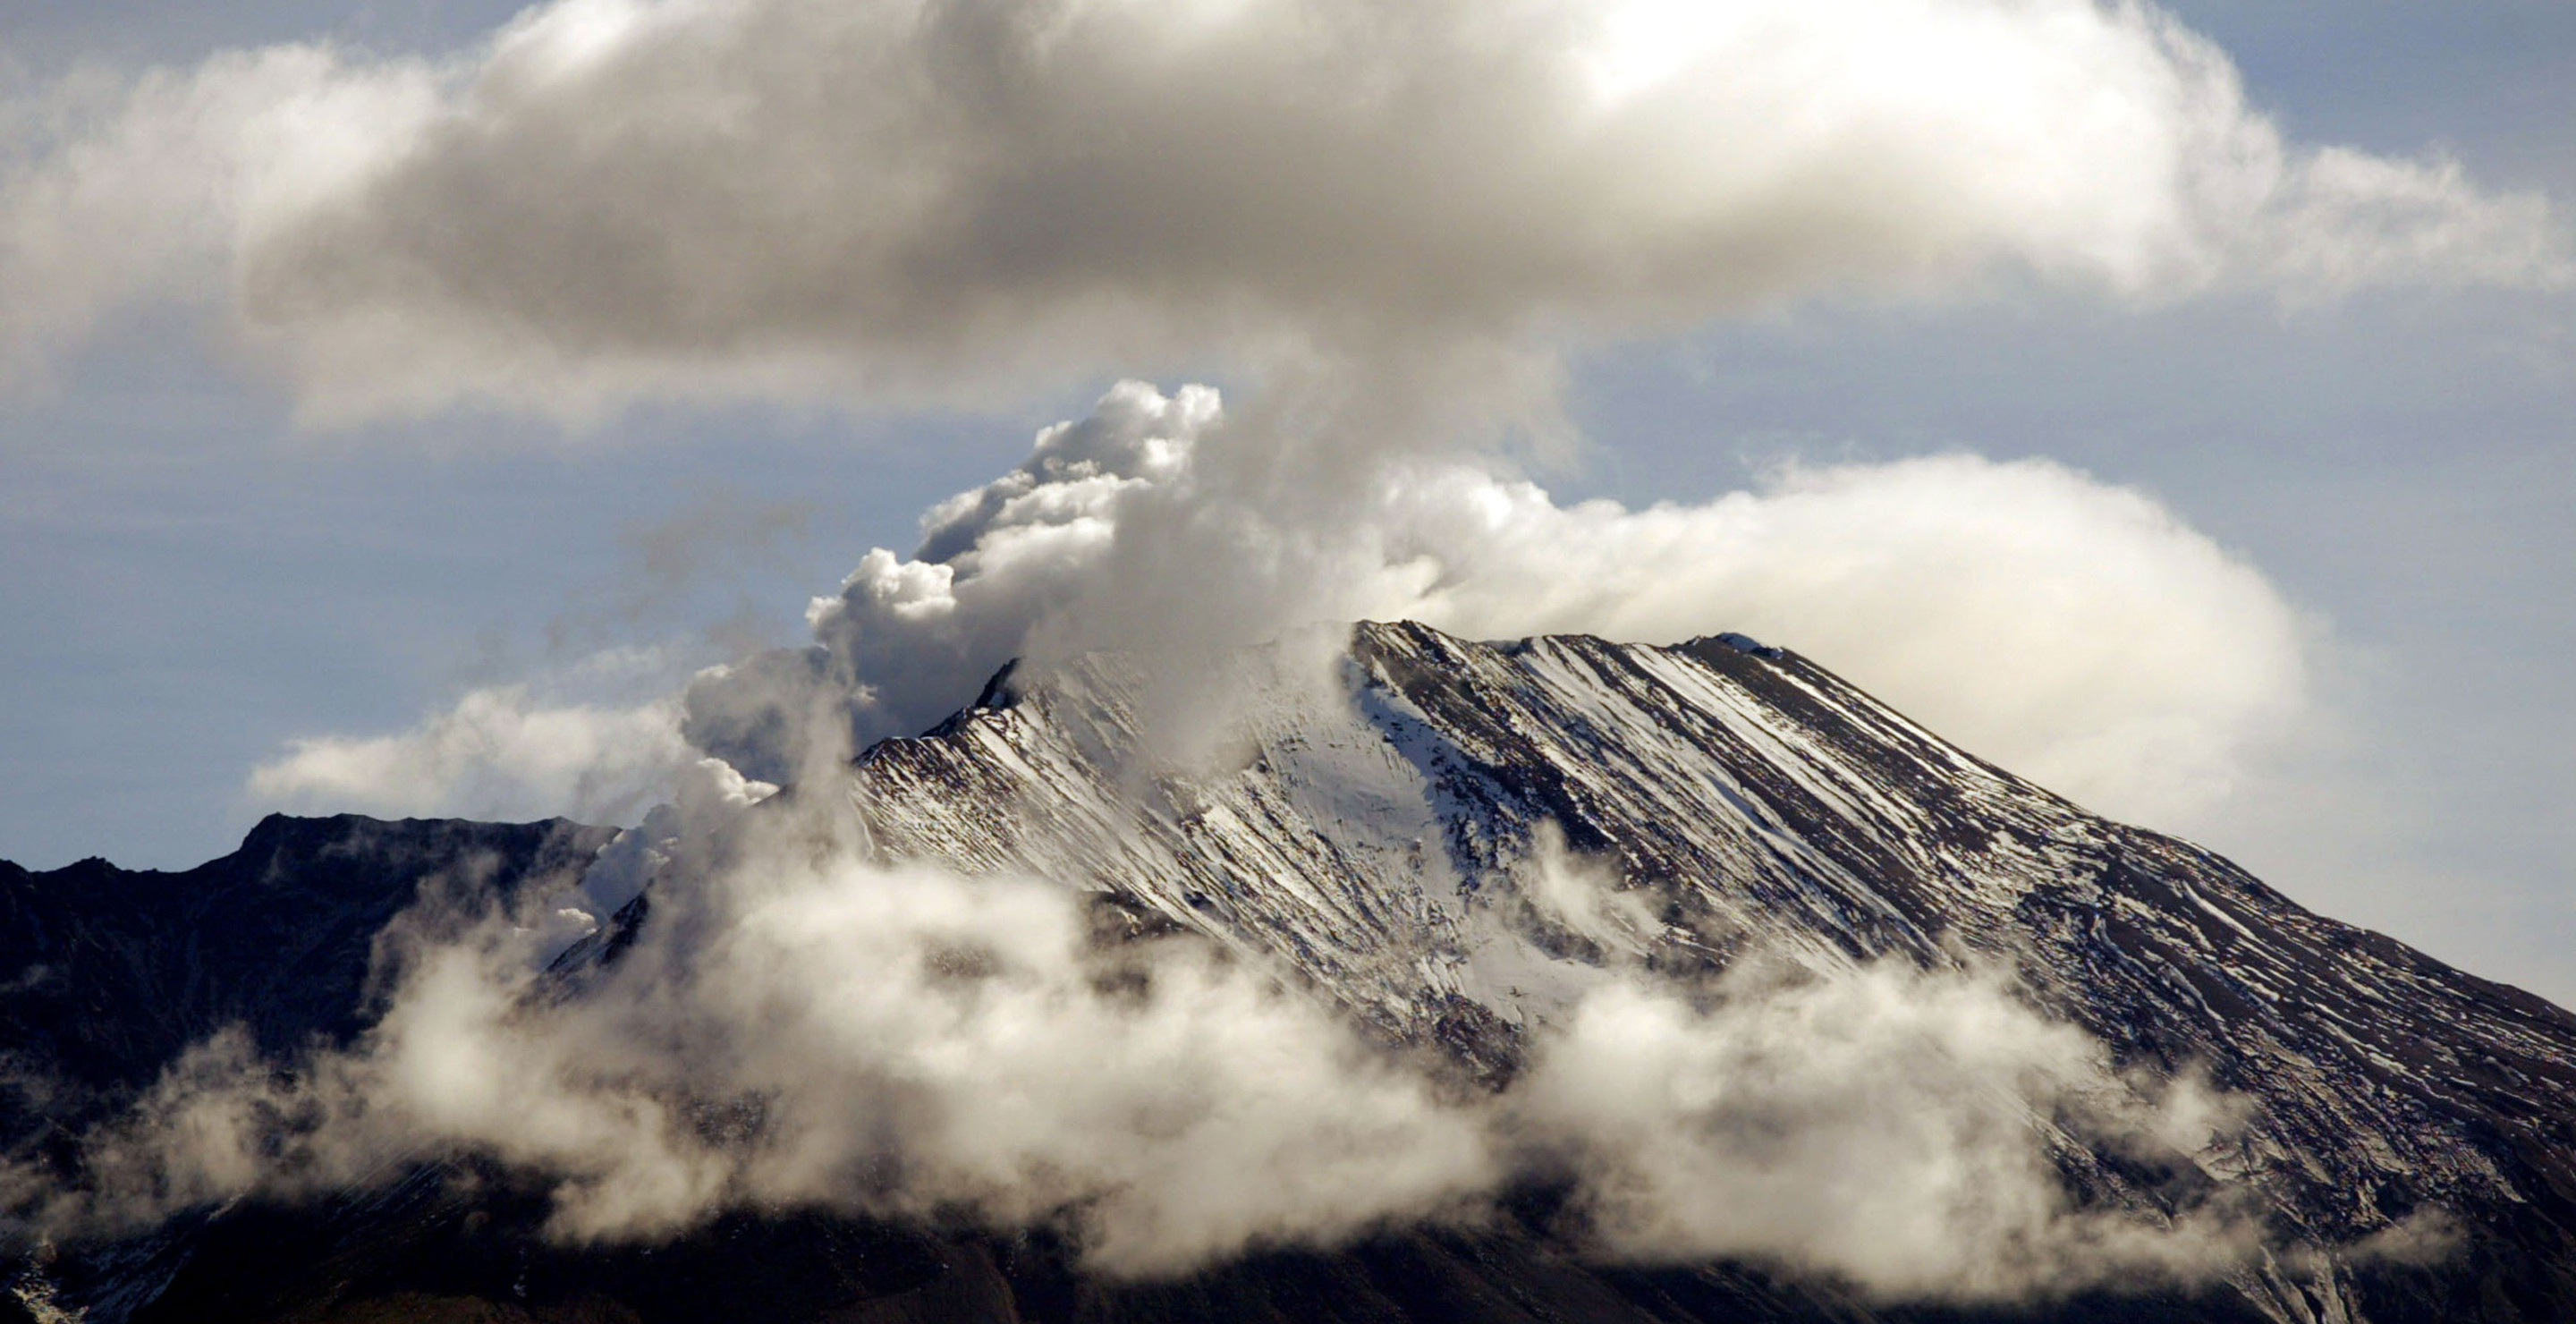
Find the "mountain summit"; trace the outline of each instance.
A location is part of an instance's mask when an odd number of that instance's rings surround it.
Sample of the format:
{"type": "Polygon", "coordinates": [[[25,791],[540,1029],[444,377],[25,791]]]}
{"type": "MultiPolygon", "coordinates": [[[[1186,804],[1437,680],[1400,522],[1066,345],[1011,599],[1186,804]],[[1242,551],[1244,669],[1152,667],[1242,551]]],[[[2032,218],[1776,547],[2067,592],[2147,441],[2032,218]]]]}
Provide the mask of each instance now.
{"type": "MultiPolygon", "coordinates": [[[[136,1241],[65,1249],[21,1281],[30,1310],[88,1304],[90,1320],[1609,1320],[2095,1318],[2380,1321],[2576,1319],[2576,1016],[2302,908],[2205,849],[2104,819],[1949,744],[1797,654],[1730,634],[1653,648],[1575,636],[1476,644],[1410,623],[1365,625],[1234,655],[1182,680],[1116,654],[997,675],[975,703],[921,736],[877,743],[836,784],[804,783],[783,799],[832,810],[874,867],[1049,880],[1085,895],[1099,944],[1193,942],[1345,1011],[1379,1050],[1426,1066],[1452,1105],[1541,1136],[1579,1100],[1588,1139],[1544,1144],[1487,1216],[1378,1227],[1319,1249],[1286,1238],[1220,1265],[1131,1281],[1096,1276],[1061,1236],[776,1208],[740,1208],[658,1246],[547,1241],[528,1190],[466,1155],[375,1190],[198,1212],[136,1241]],[[1897,1171],[1812,1164],[1818,1113],[1873,1120],[1845,1083],[1689,1112],[1753,1169],[1723,1208],[1635,1214],[1660,1189],[1690,1185],[1617,1083],[1573,1047],[1626,989],[1630,1040],[1763,996],[1795,1011],[1716,1061],[1739,1075],[1853,1048],[1818,989],[1858,987],[1911,1016],[1970,986],[2010,992],[1935,1056],[1972,1056],[2027,1022],[2069,1027],[2099,1071],[2051,1092],[1980,1094],[1952,1122],[2034,1138],[2067,1208],[2087,1245],[2111,1255],[2114,1233],[2229,1248],[2197,1272],[2052,1280],[2014,1297],[1948,1290],[1912,1304],[1846,1272],[1815,1272],[1747,1220],[1791,1219],[1817,1183],[1899,1181],[1897,1171]],[[1616,1181],[1584,1175],[1615,1150],[1616,1181]]],[[[227,1018],[275,1025],[274,999],[356,998],[350,978],[299,993],[242,961],[281,921],[246,922],[294,861],[383,865],[376,887],[295,892],[378,927],[414,894],[432,848],[481,851],[480,875],[538,889],[569,848],[650,880],[642,894],[552,964],[553,998],[609,997],[627,954],[688,914],[684,842],[640,828],[614,846],[563,825],[511,834],[369,826],[343,851],[276,852],[264,891],[196,898],[184,1006],[92,1002],[101,1017],[155,1018],[123,1039],[93,1026],[69,1039],[41,978],[0,989],[0,1013],[24,1060],[130,1042],[135,1062],[24,1061],[35,1076],[79,1068],[109,1095],[157,1072],[181,1034],[209,1035],[227,1018]]],[[[19,964],[67,970],[50,935],[102,933],[151,889],[88,864],[52,874],[0,871],[19,964]]],[[[1850,1237],[1858,1203],[1821,1203],[1816,1237],[1850,1237]]],[[[1869,1077],[1937,1093],[1945,1065],[1907,1077],[1878,1062],[1869,1077]]],[[[167,938],[136,939],[120,961],[166,961],[167,938]]],[[[351,1035],[332,1015],[306,1010],[294,1023],[351,1035]]]]}

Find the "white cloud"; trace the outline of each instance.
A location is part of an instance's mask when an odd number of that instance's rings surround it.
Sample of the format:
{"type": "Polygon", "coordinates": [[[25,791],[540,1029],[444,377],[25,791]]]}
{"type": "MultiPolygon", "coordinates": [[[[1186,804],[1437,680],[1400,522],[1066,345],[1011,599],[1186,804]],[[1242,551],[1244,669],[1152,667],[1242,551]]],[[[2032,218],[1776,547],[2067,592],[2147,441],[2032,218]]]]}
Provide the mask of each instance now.
{"type": "Polygon", "coordinates": [[[598,821],[622,821],[672,793],[678,773],[698,757],[679,736],[680,705],[668,695],[630,704],[574,701],[564,691],[599,682],[601,671],[660,670],[650,654],[611,653],[535,685],[523,683],[478,688],[402,732],[371,736],[331,735],[293,739],[283,755],[252,770],[245,789],[265,806],[299,810],[421,816],[541,817],[561,814],[598,821]]]}
{"type": "Polygon", "coordinates": [[[1332,1245],[1389,1223],[1480,1222],[1514,1180],[1569,1180],[1598,1254],[1617,1259],[1748,1257],[1892,1297],[1979,1300],[2109,1281],[2207,1280],[2252,1251],[2252,1227],[2200,1210],[2171,1226],[2139,1212],[2072,1209],[2047,1158],[2054,1124],[2118,1147],[2181,1131],[2193,1105],[2142,1097],[2108,1069],[2100,1045],[2025,1008],[1993,977],[1874,968],[1732,982],[1693,1004],[1620,974],[1536,1039],[1533,1067],[1499,1097],[1437,1084],[1425,1065],[1373,1049],[1325,1005],[1195,936],[1097,944],[1080,894],[1056,884],[864,865],[792,811],[733,821],[730,863],[666,879],[641,942],[572,997],[528,998],[530,932],[497,919],[444,942],[417,939],[455,926],[396,925],[397,991],[383,1020],[357,1047],[284,1064],[257,1061],[240,1035],[219,1036],[177,1063],[131,1114],[85,1138],[85,1182],[67,1187],[0,1171],[22,1217],[56,1235],[133,1225],[253,1191],[288,1198],[400,1178],[408,1160],[481,1153],[542,1178],[553,1194],[553,1233],[570,1241],[661,1237],[732,1208],[822,1208],[890,1216],[971,1213],[992,1227],[1068,1226],[1091,1266],[1115,1276],[1172,1274],[1268,1245],[1332,1245]]]}
{"type": "Polygon", "coordinates": [[[1634,511],[1599,501],[1560,509],[1538,488],[1454,470],[1399,497],[1395,550],[1436,562],[1441,579],[1398,613],[1486,636],[1574,630],[1639,641],[1670,641],[1733,629],[1810,655],[1972,751],[2111,814],[2167,824],[2215,804],[2245,772],[2247,758],[2301,717],[2307,700],[2306,626],[2264,577],[2147,496],[2045,461],[2002,463],[1955,455],[1886,463],[1785,470],[1761,490],[1634,511]]]}
{"type": "Polygon", "coordinates": [[[557,0],[448,62],[378,61],[321,46],[235,52],[119,90],[93,79],[24,97],[0,173],[0,350],[21,366],[57,353],[122,303],[167,294],[213,302],[224,324],[283,370],[310,415],[333,420],[481,402],[575,418],[655,395],[985,398],[1041,379],[1229,360],[1269,364],[1290,344],[1360,360],[1653,331],[1819,291],[1902,297],[1960,289],[1999,269],[2150,300],[2231,282],[2312,295],[2380,282],[2564,283],[2566,239],[2540,198],[2482,193],[2447,164],[2292,145],[2247,104],[2225,55],[2150,7],[2075,0],[1780,0],[1716,7],[1651,0],[1245,0],[995,0],[557,0]]]}
{"type": "MultiPolygon", "coordinates": [[[[2166,1225],[2130,1213],[2073,1212],[2041,1139],[2050,1115],[2079,1115],[2088,1138],[2120,1147],[2203,1110],[2196,1096],[2153,1108],[2115,1084],[2098,1043],[2019,1004],[2001,981],[1886,966],[1766,987],[1740,967],[1732,994],[1710,1011],[1634,983],[1613,983],[1588,997],[1541,1049],[1506,1103],[1535,1134],[1570,1148],[1600,1245],[1616,1257],[1669,1264],[1748,1258],[1829,1271],[1881,1295],[1962,1300],[2019,1298],[2037,1289],[2198,1277],[2243,1253],[2249,1229],[2214,1210],[2195,1210],[2166,1225]]],[[[2210,1143],[2205,1130],[2183,1152],[2210,1143]]]]}
{"type": "Polygon", "coordinates": [[[1561,507],[1540,487],[1449,459],[1335,460],[1329,474],[1262,474],[1249,498],[1228,457],[1265,447],[1261,423],[1231,424],[1212,391],[1192,387],[1170,397],[1131,382],[1112,391],[1089,419],[1048,430],[1020,470],[935,508],[916,557],[875,550],[812,614],[817,644],[702,679],[690,694],[690,737],[763,777],[789,777],[817,711],[846,711],[857,743],[920,731],[960,705],[1005,660],[1109,647],[1174,658],[1265,639],[1302,620],[1415,619],[1474,638],[1577,631],[1654,644],[1735,629],[1804,652],[1981,755],[2109,813],[2172,826],[2220,800],[2268,740],[2300,717],[2307,699],[2307,627],[2262,576],[2146,496],[2044,461],[2000,463],[1964,456],[1784,471],[1758,490],[1637,510],[1599,501],[1561,507]]]}
{"type": "Polygon", "coordinates": [[[415,65],[382,65],[359,73],[324,48],[285,46],[219,54],[192,71],[155,70],[128,83],[91,69],[44,88],[21,89],[0,108],[0,342],[0,384],[42,372],[107,318],[135,304],[166,299],[224,302],[229,256],[261,217],[295,213],[343,187],[400,126],[416,124],[432,113],[438,90],[428,70],[415,65]]]}
{"type": "Polygon", "coordinates": [[[2457,162],[2445,159],[2397,160],[2330,146],[2305,157],[2288,176],[2281,203],[2283,223],[2250,241],[2261,248],[2260,260],[2293,294],[2310,297],[2411,278],[2453,283],[2511,285],[2530,281],[2564,287],[2571,273],[2563,234],[2552,226],[2549,204],[2536,194],[2487,195],[2474,188],[2457,162]]]}
{"type": "Polygon", "coordinates": [[[1095,1263],[1128,1274],[1173,1271],[1274,1240],[1335,1241],[1389,1219],[1433,1218],[1488,1190],[1497,1176],[1477,1108],[1442,1106],[1428,1077],[1381,1060],[1333,1012],[1195,941],[1093,953],[1080,895],[1050,884],[872,867],[781,841],[725,874],[692,876],[657,893],[657,925],[586,997],[530,1006],[525,932],[490,924],[461,941],[403,953],[404,984],[384,1019],[357,1051],[313,1058],[286,1082],[224,1038],[182,1061],[131,1118],[92,1137],[89,1190],[47,1192],[56,1226],[153,1220],[194,1202],[259,1188],[286,1195],[369,1179],[391,1155],[489,1154],[554,1182],[557,1233],[571,1240],[663,1236],[736,1205],[840,1208],[893,1216],[973,1211],[1004,1227],[1060,1220],[1079,1226],[1095,1263]],[[744,1137],[730,1144],[691,1122],[692,1110],[732,1115],[744,1137]]]}

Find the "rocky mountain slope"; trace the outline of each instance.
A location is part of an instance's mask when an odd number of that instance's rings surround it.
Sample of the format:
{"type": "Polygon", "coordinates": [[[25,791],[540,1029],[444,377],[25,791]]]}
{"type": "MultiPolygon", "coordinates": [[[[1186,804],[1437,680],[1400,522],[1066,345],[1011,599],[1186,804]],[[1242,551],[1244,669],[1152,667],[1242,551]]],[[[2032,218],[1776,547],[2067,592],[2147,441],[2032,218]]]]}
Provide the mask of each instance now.
{"type": "MultiPolygon", "coordinates": [[[[2157,1167],[2067,1139],[2058,1162],[2086,1199],[2154,1205],[2180,1186],[2252,1191],[2283,1244],[2318,1252],[2269,1258],[2202,1292],[2091,1293],[1998,1312],[1891,1306],[1740,1265],[1606,1269],[1553,1242],[1543,1189],[1488,1229],[1391,1233],[1345,1251],[1270,1253],[1175,1284],[1095,1283],[1046,1237],[744,1216],[662,1248],[567,1250],[538,1241],[536,1205],[503,1174],[438,1174],[328,1208],[239,1208],[191,1229],[147,1294],[128,1293],[94,1320],[1302,1319],[1611,1320],[2077,1318],[2431,1321],[2576,1319],[2576,1016],[2308,911],[2219,858],[2174,838],[2111,823],[1957,749],[1797,655],[1730,635],[1653,648],[1575,637],[1472,644],[1411,624],[1367,625],[1340,639],[1241,654],[1187,703],[1116,656],[995,680],[976,703],[922,737],[884,742],[860,757],[846,792],[873,853],[976,873],[1027,873],[1090,889],[1132,922],[1190,930],[1288,969],[1391,1041],[1436,1046],[1489,1085],[1517,1071],[1530,1028],[1555,1018],[1616,965],[1684,983],[1756,953],[1829,969],[1893,956],[1927,967],[2006,965],[2036,1004],[2098,1036],[2131,1071],[2202,1072],[2248,1107],[2228,1148],[2157,1167]],[[2439,1257],[2356,1251],[2434,1220],[2453,1230],[2439,1257]],[[1613,900],[1593,910],[1567,904],[1550,879],[1570,869],[1613,900]]],[[[597,851],[606,834],[573,828],[271,823],[236,856],[185,876],[0,873],[9,957],[32,970],[0,1002],[12,1049],[111,1094],[145,1077],[214,1018],[250,1017],[265,1041],[350,1028],[363,984],[365,937],[411,900],[425,860],[484,853],[493,878],[533,879],[597,851]]],[[[651,890],[566,964],[613,960],[619,935],[653,923],[651,890]]]]}
{"type": "Polygon", "coordinates": [[[1666,968],[1718,962],[1754,946],[1828,962],[1897,954],[1936,965],[1973,953],[2010,962],[2040,1004],[2106,1040],[2124,1060],[2170,1071],[2195,1063],[2258,1106],[2223,1174],[2268,1192],[2282,1218],[2320,1244],[2350,1244],[2433,1208],[2460,1219],[2467,1237],[2443,1271],[2337,1269],[2270,1291],[2269,1307],[2325,1317],[2576,1318],[2576,1016],[2527,994],[2462,973],[2389,939],[2309,913],[2218,856],[2179,840],[2108,822],[1955,748],[1796,654],[1728,636],[1654,649],[1572,637],[1479,645],[1402,623],[1359,626],[1328,682],[1302,682],[1278,652],[1244,658],[1224,688],[1251,737],[1220,771],[1138,779],[1152,765],[1133,669],[1100,657],[1024,688],[1005,681],[930,737],[881,745],[865,761],[858,801],[885,853],[1090,880],[1215,936],[1283,955],[1362,1014],[1408,1036],[1466,1037],[1469,1052],[1508,1053],[1509,1027],[1551,1012],[1598,967],[1597,941],[1555,925],[1522,898],[1523,863],[1549,829],[1650,902],[1662,925],[1637,937],[1666,968]]]}

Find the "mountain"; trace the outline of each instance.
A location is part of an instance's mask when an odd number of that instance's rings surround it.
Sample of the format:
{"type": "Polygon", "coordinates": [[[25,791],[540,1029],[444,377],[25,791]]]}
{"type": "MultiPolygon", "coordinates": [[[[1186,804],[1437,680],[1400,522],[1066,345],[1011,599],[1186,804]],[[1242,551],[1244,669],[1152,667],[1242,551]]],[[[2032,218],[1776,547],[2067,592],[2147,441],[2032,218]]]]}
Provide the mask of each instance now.
{"type": "MultiPolygon", "coordinates": [[[[2250,1191],[2286,1246],[2206,1289],[2102,1290],[2008,1309],[1889,1305],[1746,1263],[1643,1270],[1593,1264],[1553,1237],[1549,1191],[1530,1190],[1493,1226],[1389,1232],[1342,1251],[1272,1251],[1174,1283],[1094,1281],[1048,1236],[746,1213],[663,1247],[564,1249],[539,1240],[540,1202],[503,1172],[438,1172],[323,1207],[227,1209],[141,1250],[45,1270],[98,1320],[1655,1320],[2262,1319],[2284,1321],[2576,1319],[2576,1016],[2375,935],[2307,912],[2215,854],[2102,818],[1961,751],[1796,654],[1729,635],[1652,648],[1574,636],[1475,644],[1415,624],[1361,624],[1342,640],[1240,653],[1175,700],[1131,659],[1096,654],[1037,675],[1006,668],[971,706],[921,737],[883,742],[858,758],[845,792],[873,854],[973,873],[1033,874],[1083,888],[1126,925],[1190,931],[1284,969],[1391,1043],[1433,1048],[1491,1089],[1520,1069],[1530,1037],[1623,961],[1682,985],[1761,953],[1827,969],[1893,958],[1927,968],[2008,967],[2031,1004],[2098,1037],[2126,1069],[2155,1077],[2199,1071],[2246,1110],[2225,1152],[2154,1160],[2062,1135],[2057,1165],[2087,1201],[2170,1209],[2178,1188],[2250,1191]],[[1599,878],[1637,924],[1593,925],[1551,903],[1531,862],[1561,858],[1599,878]],[[2441,1256],[2365,1253],[2431,1217],[2451,1229],[2441,1256]]],[[[122,875],[94,862],[46,875],[0,872],[9,957],[26,969],[0,1001],[13,1052],[112,1099],[223,1019],[249,1019],[265,1044],[349,1033],[363,1017],[367,942],[435,873],[471,856],[499,887],[563,878],[607,840],[597,829],[271,820],[235,856],[184,875],[122,875]]],[[[651,888],[558,967],[607,963],[654,918],[651,888]]]]}
{"type": "Polygon", "coordinates": [[[1245,658],[1225,687],[1254,737],[1233,771],[1137,788],[1140,678],[1113,658],[1094,658],[1022,690],[1005,681],[930,737],[881,745],[863,764],[859,800],[882,851],[978,868],[1084,878],[1217,936],[1284,956],[1362,1013],[1416,1038],[1510,1025],[1554,1010],[1585,965],[1577,935],[1557,934],[1555,960],[1499,897],[1544,824],[1691,923],[1674,931],[1734,936],[1697,956],[1715,964],[1751,946],[1945,964],[1962,948],[2008,960],[2043,1007],[2106,1040],[2123,1059],[2169,1070],[2203,1063],[2220,1086],[2259,1101],[2242,1154],[2245,1179],[2275,1195],[2284,1216],[2323,1245],[2358,1240],[2433,1206],[2474,1230],[2443,1274],[2333,1272],[2278,1295],[2330,1317],[2576,1319],[2576,1018],[2539,998],[2462,973],[2386,938],[2311,914],[2221,858],[2180,840],[2108,822],[1957,749],[1798,655],[1731,635],[1653,649],[1571,636],[1479,645],[1403,623],[1359,626],[1324,702],[1299,687],[1274,653],[1245,658]]]}
{"type": "Polygon", "coordinates": [[[96,858],[41,873],[0,861],[0,1026],[20,1081],[43,1081],[45,1096],[0,1092],[0,1137],[88,1120],[145,1085],[184,1048],[229,1025],[242,1025],[263,1052],[283,1055],[315,1037],[343,1043],[365,1023],[367,981],[377,935],[427,894],[503,897],[577,876],[617,833],[560,820],[531,824],[491,824],[446,820],[379,821],[352,815],[312,819],[272,815],[256,825],[234,853],[183,872],[128,871],[96,858]]]}

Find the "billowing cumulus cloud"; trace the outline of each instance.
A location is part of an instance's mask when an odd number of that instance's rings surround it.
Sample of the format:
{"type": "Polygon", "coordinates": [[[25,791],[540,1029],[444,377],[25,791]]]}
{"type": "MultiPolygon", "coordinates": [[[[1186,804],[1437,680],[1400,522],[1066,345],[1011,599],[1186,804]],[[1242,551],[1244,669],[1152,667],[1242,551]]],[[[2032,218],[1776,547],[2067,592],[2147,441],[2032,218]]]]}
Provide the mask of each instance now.
{"type": "Polygon", "coordinates": [[[1009,475],[937,506],[912,557],[879,548],[810,613],[817,642],[702,677],[689,693],[688,735],[761,777],[788,778],[816,713],[844,713],[854,745],[922,730],[965,702],[1003,662],[1093,649],[1158,650],[1175,657],[1262,640],[1302,620],[1415,619],[1473,638],[1576,631],[1641,643],[1737,630],[1804,651],[1978,753],[2111,814],[2165,823],[2213,803],[2307,700],[2306,629],[2262,576],[2145,496],[2043,461],[2000,463],[1964,456],[1783,471],[1761,489],[1636,510],[1603,500],[1562,506],[1536,485],[1455,459],[1389,459],[1335,477],[1337,500],[1318,510],[1247,489],[1209,453],[1243,446],[1214,391],[1190,387],[1170,396],[1131,382],[1112,391],[1089,418],[1042,432],[1030,460],[1009,475]]]}
{"type": "Polygon", "coordinates": [[[0,346],[23,368],[132,300],[173,293],[212,304],[224,326],[280,368],[313,418],[347,418],[477,401],[577,418],[651,395],[981,398],[1047,378],[1317,353],[1358,360],[1538,347],[1565,336],[1636,335],[1820,291],[1905,297],[1963,289],[1998,271],[2145,300],[2231,283],[2309,297],[2381,282],[2565,283],[2566,242],[2541,198],[2483,192],[2449,163],[2292,145],[2247,102],[2224,53],[2149,6],[2074,0],[1774,0],[1716,7],[1649,0],[1243,0],[555,0],[449,60],[375,60],[323,46],[236,52],[124,86],[76,81],[19,97],[0,180],[0,346]]]}

